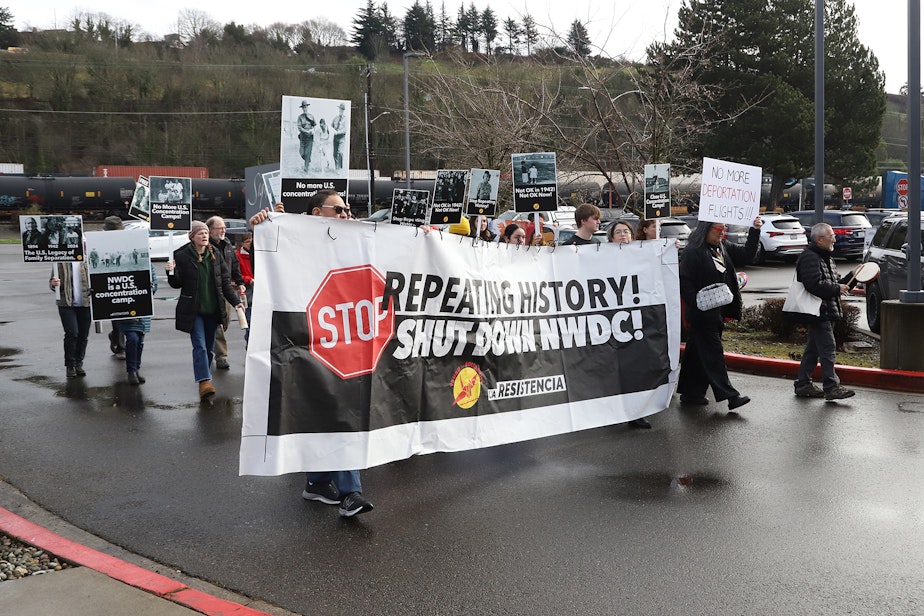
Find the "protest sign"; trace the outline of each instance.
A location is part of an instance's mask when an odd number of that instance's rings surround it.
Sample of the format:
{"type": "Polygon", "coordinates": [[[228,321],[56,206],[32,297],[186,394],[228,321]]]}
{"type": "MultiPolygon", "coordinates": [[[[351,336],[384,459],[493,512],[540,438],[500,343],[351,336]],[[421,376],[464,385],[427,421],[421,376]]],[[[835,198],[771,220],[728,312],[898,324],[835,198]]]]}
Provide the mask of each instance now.
{"type": "Polygon", "coordinates": [[[762,175],[762,168],[704,157],[698,216],[699,221],[723,222],[727,224],[744,225],[750,226],[759,213],[762,175]]]}

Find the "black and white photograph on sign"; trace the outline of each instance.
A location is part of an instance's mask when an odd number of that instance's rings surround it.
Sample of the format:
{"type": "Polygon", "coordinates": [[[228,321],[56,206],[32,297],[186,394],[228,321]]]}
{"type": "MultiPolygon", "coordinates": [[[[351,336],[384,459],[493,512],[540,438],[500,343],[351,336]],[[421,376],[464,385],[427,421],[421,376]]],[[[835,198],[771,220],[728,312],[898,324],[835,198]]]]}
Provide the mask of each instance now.
{"type": "Polygon", "coordinates": [[[552,211],[557,210],[557,179],[556,156],[555,152],[543,152],[541,153],[524,153],[512,155],[514,209],[518,212],[529,212],[552,211]]]}
{"type": "Polygon", "coordinates": [[[499,190],[500,170],[477,169],[473,168],[470,173],[468,200],[466,212],[469,215],[496,217],[497,199],[499,190]]]}
{"type": "Polygon", "coordinates": [[[73,215],[53,215],[51,216],[20,216],[19,220],[24,262],[65,262],[82,261],[84,257],[82,217],[73,215]]]}
{"type": "Polygon", "coordinates": [[[87,233],[88,267],[91,289],[91,312],[94,320],[132,318],[153,315],[153,305],[151,287],[151,269],[148,242],[148,231],[144,228],[116,231],[96,231],[87,233]]]}
{"type": "Polygon", "coordinates": [[[648,164],[644,165],[645,215],[646,219],[664,218],[670,216],[670,164],[648,164]]]}
{"type": "Polygon", "coordinates": [[[150,229],[155,230],[189,230],[191,225],[192,193],[191,186],[192,182],[190,178],[151,176],[149,180],[150,188],[150,229]]]}
{"type": "Polygon", "coordinates": [[[129,216],[141,220],[148,221],[150,217],[150,185],[149,178],[145,176],[139,176],[128,212],[129,216]]]}
{"type": "Polygon", "coordinates": [[[278,197],[289,213],[308,213],[307,200],[320,190],[328,189],[335,190],[346,200],[348,187],[351,104],[349,100],[326,99],[290,96],[282,96],[280,151],[280,163],[281,179],[278,197]]]}
{"type": "Polygon", "coordinates": [[[460,222],[465,202],[465,189],[469,170],[438,170],[434,188],[433,204],[430,219],[430,224],[455,224],[460,222]]]}
{"type": "Polygon", "coordinates": [[[419,226],[428,224],[429,219],[430,199],[431,195],[429,191],[410,189],[394,189],[393,195],[391,223],[406,226],[419,226]]]}
{"type": "Polygon", "coordinates": [[[280,166],[283,178],[330,179],[347,179],[349,170],[350,119],[351,115],[350,101],[344,100],[283,96],[280,156],[280,166]]]}

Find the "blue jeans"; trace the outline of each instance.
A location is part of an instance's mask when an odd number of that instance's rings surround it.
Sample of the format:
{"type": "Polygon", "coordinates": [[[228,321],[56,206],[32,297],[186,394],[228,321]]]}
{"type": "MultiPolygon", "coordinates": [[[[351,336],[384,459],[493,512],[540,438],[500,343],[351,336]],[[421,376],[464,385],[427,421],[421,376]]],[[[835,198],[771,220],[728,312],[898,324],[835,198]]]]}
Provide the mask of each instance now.
{"type": "Polygon", "coordinates": [[[357,469],[353,471],[313,472],[307,472],[306,477],[307,481],[313,483],[324,481],[332,481],[337,488],[342,496],[355,492],[362,492],[360,477],[360,473],[357,469]]]}
{"type": "Polygon", "coordinates": [[[133,331],[124,331],[125,341],[126,372],[137,372],[140,368],[145,336],[143,332],[133,331]]]}
{"type": "Polygon", "coordinates": [[[83,363],[85,355],[91,323],[90,307],[58,306],[59,315],[64,331],[64,351],[66,367],[74,367],[83,363]]]}
{"type": "Polygon", "coordinates": [[[210,366],[214,356],[214,350],[216,331],[219,324],[219,315],[198,315],[195,319],[190,335],[192,346],[192,355],[195,381],[199,382],[211,379],[210,366]]]}
{"type": "Polygon", "coordinates": [[[808,337],[802,357],[795,386],[797,388],[811,382],[814,369],[817,364],[821,363],[823,378],[823,391],[828,392],[834,389],[840,382],[835,372],[835,366],[836,344],[833,332],[833,326],[832,321],[826,321],[807,323],[808,337]]]}

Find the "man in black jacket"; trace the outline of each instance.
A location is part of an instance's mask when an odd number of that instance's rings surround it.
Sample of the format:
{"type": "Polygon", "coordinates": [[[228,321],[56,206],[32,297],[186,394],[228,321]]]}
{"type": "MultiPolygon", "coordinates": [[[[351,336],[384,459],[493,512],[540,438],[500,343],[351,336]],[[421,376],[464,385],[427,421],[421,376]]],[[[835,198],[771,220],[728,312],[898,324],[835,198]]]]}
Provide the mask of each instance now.
{"type": "Polygon", "coordinates": [[[842,316],[840,296],[849,293],[849,287],[839,280],[833,264],[833,253],[836,237],[831,226],[824,223],[817,223],[811,229],[811,242],[799,257],[796,266],[796,276],[808,292],[822,300],[818,316],[804,314],[801,320],[805,322],[808,332],[808,338],[794,386],[796,396],[836,400],[854,396],[855,392],[842,386],[834,369],[836,348],[832,324],[842,316]],[[812,381],[811,376],[815,367],[820,361],[823,375],[823,389],[819,389],[812,381]]]}
{"type": "MultiPolygon", "coordinates": [[[[232,283],[236,284],[241,295],[245,293],[246,287],[240,269],[240,264],[236,257],[234,245],[226,238],[226,226],[223,218],[216,216],[207,219],[206,224],[209,229],[210,243],[226,264],[231,274],[232,283]]],[[[220,325],[216,333],[215,348],[214,347],[216,368],[226,370],[230,368],[228,360],[228,351],[225,333],[230,323],[231,306],[227,304],[225,314],[225,320],[220,325]]]]}

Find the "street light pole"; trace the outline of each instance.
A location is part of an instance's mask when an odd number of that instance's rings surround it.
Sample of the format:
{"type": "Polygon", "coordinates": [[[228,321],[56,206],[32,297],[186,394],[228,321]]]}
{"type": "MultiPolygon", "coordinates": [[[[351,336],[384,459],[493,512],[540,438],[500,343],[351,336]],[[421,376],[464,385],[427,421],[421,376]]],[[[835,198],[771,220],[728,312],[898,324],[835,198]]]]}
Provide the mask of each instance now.
{"type": "Polygon", "coordinates": [[[425,54],[417,52],[407,52],[403,54],[403,70],[404,104],[405,126],[405,172],[406,188],[410,189],[411,184],[410,175],[410,133],[409,110],[408,73],[408,58],[425,56],[425,54]]]}
{"type": "Polygon", "coordinates": [[[386,111],[379,114],[374,118],[369,119],[369,109],[368,98],[366,98],[365,111],[365,138],[367,165],[367,169],[369,174],[367,179],[368,189],[368,211],[370,216],[373,212],[374,200],[374,179],[373,156],[370,144],[370,130],[371,124],[381,117],[392,112],[386,111]]]}

